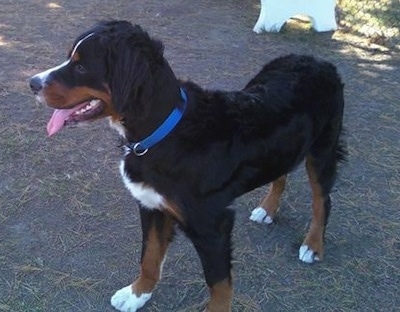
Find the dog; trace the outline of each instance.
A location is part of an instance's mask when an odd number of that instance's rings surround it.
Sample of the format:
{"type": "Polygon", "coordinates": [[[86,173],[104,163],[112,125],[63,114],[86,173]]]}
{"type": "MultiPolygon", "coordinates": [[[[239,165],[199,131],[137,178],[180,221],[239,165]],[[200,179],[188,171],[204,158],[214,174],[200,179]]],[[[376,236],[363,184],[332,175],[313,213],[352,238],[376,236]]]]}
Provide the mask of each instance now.
{"type": "Polygon", "coordinates": [[[118,311],[137,311],[149,300],[160,276],[166,251],[173,238],[175,228],[180,228],[192,242],[200,258],[210,293],[206,311],[230,311],[233,293],[231,271],[231,233],[234,221],[234,211],[228,207],[236,197],[271,182],[270,190],[259,206],[252,211],[250,219],[262,223],[272,223],[278,210],[280,197],[285,187],[286,176],[304,160],[312,192],[312,219],[309,231],[299,250],[300,260],[309,263],[323,260],[323,238],[331,206],[330,193],[336,177],[338,163],[345,158],[345,150],[341,139],[344,103],[343,84],[333,64],[309,56],[291,55],[281,57],[267,64],[242,90],[229,92],[204,90],[193,82],[178,80],[163,55],[163,44],[152,38],[139,26],[126,21],[106,21],[98,23],[76,39],[66,61],[59,65],[30,78],[30,87],[38,101],[55,109],[46,129],[51,137],[68,125],[106,117],[124,139],[125,154],[120,166],[120,171],[124,184],[138,202],[143,235],[140,275],[132,284],[119,290],[112,296],[111,303],[118,311]]]}

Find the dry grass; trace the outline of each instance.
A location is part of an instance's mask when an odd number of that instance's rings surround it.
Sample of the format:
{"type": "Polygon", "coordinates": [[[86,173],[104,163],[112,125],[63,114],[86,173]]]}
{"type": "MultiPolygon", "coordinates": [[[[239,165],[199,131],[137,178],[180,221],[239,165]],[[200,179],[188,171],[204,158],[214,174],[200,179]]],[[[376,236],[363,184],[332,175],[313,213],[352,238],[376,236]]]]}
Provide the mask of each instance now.
{"type": "Polygon", "coordinates": [[[400,14],[400,4],[398,0],[383,0],[379,1],[369,0],[338,0],[338,11],[341,24],[349,30],[355,31],[364,36],[368,37],[371,43],[376,43],[390,46],[400,48],[399,36],[400,34],[400,22],[399,18],[400,14]]]}

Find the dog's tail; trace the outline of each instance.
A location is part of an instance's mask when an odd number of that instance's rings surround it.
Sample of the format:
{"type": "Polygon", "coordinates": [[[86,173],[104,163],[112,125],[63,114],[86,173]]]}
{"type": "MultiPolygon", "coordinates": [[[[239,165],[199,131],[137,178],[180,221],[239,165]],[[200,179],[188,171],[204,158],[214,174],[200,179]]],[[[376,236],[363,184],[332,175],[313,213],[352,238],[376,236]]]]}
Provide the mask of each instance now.
{"type": "Polygon", "coordinates": [[[340,112],[337,117],[339,118],[339,122],[338,120],[339,126],[337,136],[336,156],[336,160],[338,163],[342,163],[346,162],[348,154],[347,143],[345,140],[345,134],[346,132],[343,126],[344,110],[345,103],[344,98],[344,84],[340,82],[341,86],[336,95],[336,99],[338,108],[340,112]]]}

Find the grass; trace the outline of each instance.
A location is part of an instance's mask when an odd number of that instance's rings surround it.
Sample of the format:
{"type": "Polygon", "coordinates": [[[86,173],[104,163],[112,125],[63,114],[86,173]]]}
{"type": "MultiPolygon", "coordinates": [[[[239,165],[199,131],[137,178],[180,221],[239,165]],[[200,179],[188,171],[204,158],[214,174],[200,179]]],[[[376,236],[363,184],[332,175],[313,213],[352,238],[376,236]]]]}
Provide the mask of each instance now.
{"type": "Polygon", "coordinates": [[[383,0],[379,1],[369,0],[338,0],[339,13],[340,11],[339,17],[342,25],[359,33],[370,38],[373,43],[384,43],[395,46],[399,44],[400,26],[400,21],[398,17],[400,16],[400,4],[398,0],[383,0]]]}

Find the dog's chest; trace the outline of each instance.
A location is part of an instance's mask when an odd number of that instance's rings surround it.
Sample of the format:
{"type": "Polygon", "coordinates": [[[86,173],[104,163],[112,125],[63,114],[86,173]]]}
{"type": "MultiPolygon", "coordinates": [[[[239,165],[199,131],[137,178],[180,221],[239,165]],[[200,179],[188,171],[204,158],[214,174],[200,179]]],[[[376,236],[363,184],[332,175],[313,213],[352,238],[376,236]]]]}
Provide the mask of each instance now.
{"type": "Polygon", "coordinates": [[[120,173],[123,181],[126,187],[131,193],[134,198],[140,202],[143,207],[150,209],[157,209],[161,210],[161,209],[165,208],[166,204],[165,198],[150,186],[144,184],[140,182],[132,182],[126,172],[125,165],[125,161],[123,160],[120,165],[120,173]]]}

